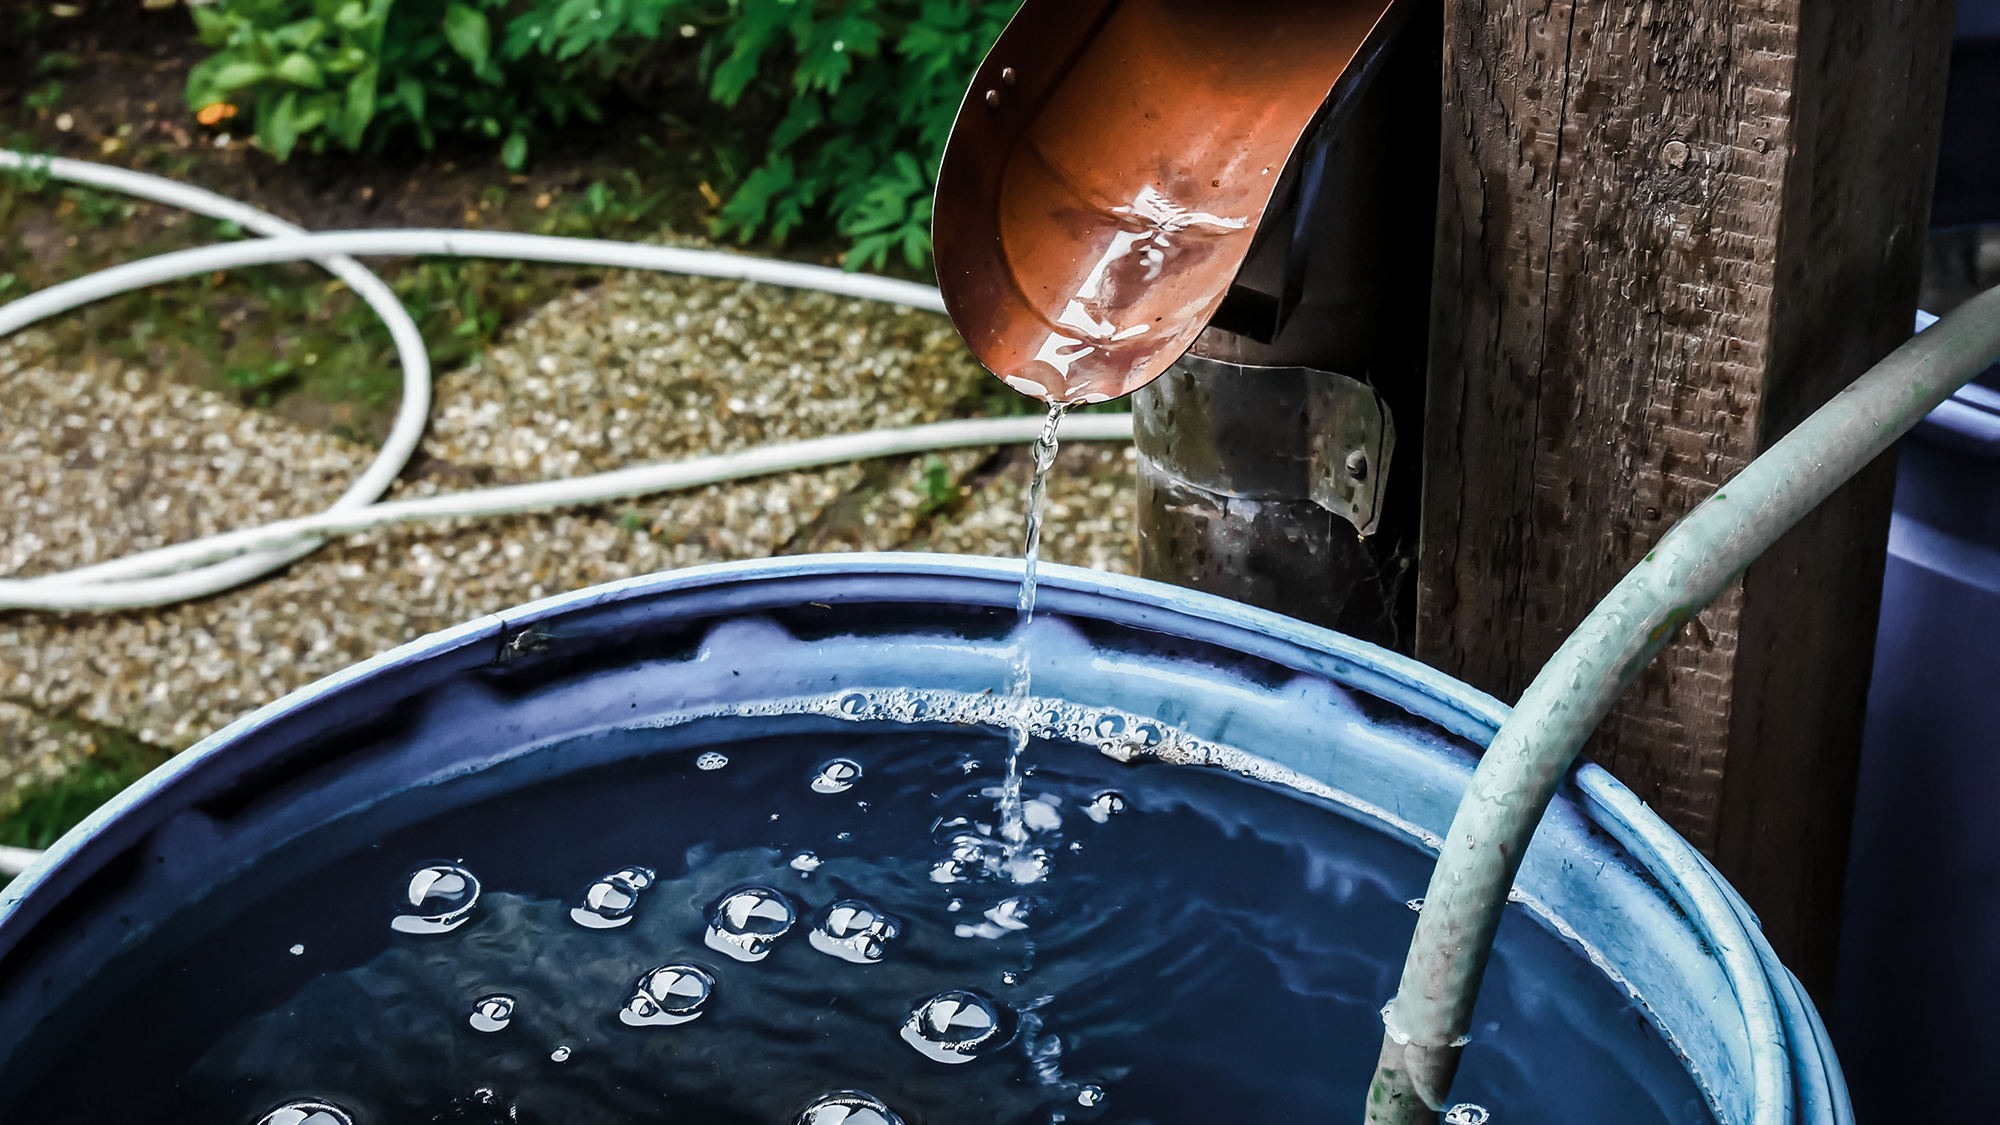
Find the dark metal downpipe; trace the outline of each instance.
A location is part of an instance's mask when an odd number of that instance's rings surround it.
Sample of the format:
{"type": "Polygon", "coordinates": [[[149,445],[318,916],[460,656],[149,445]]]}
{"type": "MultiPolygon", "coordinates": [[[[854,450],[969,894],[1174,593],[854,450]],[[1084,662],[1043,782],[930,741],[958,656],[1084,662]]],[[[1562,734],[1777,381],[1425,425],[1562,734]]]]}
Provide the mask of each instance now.
{"type": "Polygon", "coordinates": [[[1323,110],[1322,123],[1296,151],[1255,247],[1213,320],[1181,361],[1133,396],[1139,470],[1140,570],[1145,575],[1275,610],[1406,652],[1412,643],[1421,468],[1419,463],[1438,147],[1437,14],[1414,11],[1347,96],[1323,110]]]}

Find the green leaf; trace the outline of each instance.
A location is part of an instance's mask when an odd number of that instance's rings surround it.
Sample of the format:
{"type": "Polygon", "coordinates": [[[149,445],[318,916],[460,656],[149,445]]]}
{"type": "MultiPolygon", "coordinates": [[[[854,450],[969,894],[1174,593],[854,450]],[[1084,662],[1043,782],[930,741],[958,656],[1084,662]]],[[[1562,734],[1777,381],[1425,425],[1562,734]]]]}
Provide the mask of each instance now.
{"type": "Polygon", "coordinates": [[[306,18],[286,25],[273,32],[273,38],[279,42],[297,49],[305,49],[317,40],[325,32],[325,22],[315,18],[306,18]]]}
{"type": "Polygon", "coordinates": [[[251,60],[218,56],[224,58],[223,63],[205,76],[208,84],[217,94],[227,94],[267,77],[271,72],[264,66],[251,60]]]}
{"type": "Polygon", "coordinates": [[[398,79],[395,95],[399,104],[409,113],[413,120],[420,128],[425,124],[426,112],[426,93],[422,83],[415,78],[407,75],[398,79]]]}
{"type": "Polygon", "coordinates": [[[282,59],[274,70],[275,76],[299,86],[316,89],[324,87],[324,77],[317,63],[303,52],[294,52],[282,59]]]}
{"type": "Polygon", "coordinates": [[[504,166],[511,172],[519,173],[525,166],[528,147],[526,135],[517,130],[509,135],[501,150],[501,158],[504,166]]]}
{"type": "Polygon", "coordinates": [[[377,89],[379,78],[379,67],[369,66],[357,74],[347,84],[340,128],[340,141],[349,151],[359,151],[367,124],[373,119],[377,106],[377,89]]]}
{"type": "Polygon", "coordinates": [[[195,25],[199,41],[205,46],[220,47],[226,43],[232,26],[229,19],[215,10],[212,5],[191,6],[187,9],[195,25]]]}
{"type": "Polygon", "coordinates": [[[259,114],[258,126],[259,134],[277,160],[283,162],[287,160],[298,139],[298,132],[295,121],[298,95],[295,91],[284,95],[271,110],[259,114]]]}
{"type": "Polygon", "coordinates": [[[369,25],[371,15],[360,0],[347,0],[335,12],[331,19],[337,26],[350,31],[358,31],[369,25]]]}
{"type": "Polygon", "coordinates": [[[446,9],[442,25],[447,42],[457,54],[472,64],[475,70],[483,70],[488,62],[490,43],[490,27],[484,14],[464,4],[452,3],[446,9]]]}

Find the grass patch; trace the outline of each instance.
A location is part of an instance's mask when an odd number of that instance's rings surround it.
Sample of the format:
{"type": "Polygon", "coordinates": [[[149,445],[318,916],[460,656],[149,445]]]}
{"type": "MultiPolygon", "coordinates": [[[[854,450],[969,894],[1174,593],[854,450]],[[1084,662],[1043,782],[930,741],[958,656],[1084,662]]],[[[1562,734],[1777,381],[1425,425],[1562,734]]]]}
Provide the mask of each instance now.
{"type": "Polygon", "coordinates": [[[168,759],[171,752],[143,742],[127,732],[118,729],[62,719],[48,724],[57,731],[87,734],[94,748],[59,780],[36,783],[16,791],[4,813],[0,813],[0,845],[40,849],[48,847],[97,808],[168,759]]]}
{"type": "MultiPolygon", "coordinates": [[[[63,352],[169,373],[177,381],[231,394],[245,405],[266,408],[350,440],[377,443],[385,434],[401,396],[401,375],[392,339],[373,311],[344,285],[308,263],[291,263],[234,270],[169,283],[103,300],[44,323],[63,352]]],[[[0,175],[0,226],[22,236],[0,241],[0,302],[125,260],[243,237],[241,228],[110,193],[15,173],[0,175]]],[[[604,271],[498,261],[432,258],[373,263],[419,325],[435,371],[448,371],[485,349],[512,320],[604,271]]],[[[530,191],[514,185],[488,187],[476,207],[466,208],[464,225],[578,237],[633,239],[662,229],[662,192],[646,192],[629,172],[624,183],[592,182],[579,191],[530,191]]]]}

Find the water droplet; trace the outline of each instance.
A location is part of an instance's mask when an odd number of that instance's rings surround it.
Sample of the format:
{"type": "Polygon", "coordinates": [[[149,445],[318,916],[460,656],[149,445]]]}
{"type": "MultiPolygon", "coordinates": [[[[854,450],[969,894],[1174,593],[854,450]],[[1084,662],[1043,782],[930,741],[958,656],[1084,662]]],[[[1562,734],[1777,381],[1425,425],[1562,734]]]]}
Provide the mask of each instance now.
{"type": "Polygon", "coordinates": [[[353,1125],[353,1118],[346,1110],[332,1103],[314,1100],[294,1100],[278,1106],[259,1119],[257,1125],[353,1125]]]}
{"type": "Polygon", "coordinates": [[[1079,1105],[1086,1107],[1094,1107],[1102,1103],[1106,1095],[1101,1087],[1094,1084],[1086,1084],[1078,1090],[1076,1099],[1079,1105]]]}
{"type": "Polygon", "coordinates": [[[714,978],[705,970],[689,964],[669,964],[649,971],[638,979],[633,993],[619,1013],[620,1021],[630,1026],[669,1026],[686,1023],[699,1017],[715,986],[714,978]]]}
{"type": "Polygon", "coordinates": [[[721,769],[728,764],[729,758],[722,753],[712,751],[701,754],[697,759],[696,764],[697,768],[704,771],[712,771],[721,769]]]}
{"type": "Polygon", "coordinates": [[[295,944],[290,947],[288,951],[291,955],[298,956],[303,955],[306,947],[302,944],[295,944]]]}
{"type": "Polygon", "coordinates": [[[1007,1011],[979,993],[961,990],[951,990],[939,994],[922,1003],[907,1018],[900,1033],[903,1040],[927,1058],[944,1063],[959,1064],[971,1061],[985,1051],[1005,1045],[1011,1038],[1007,1011]]]}
{"type": "Polygon", "coordinates": [[[754,886],[733,892],[720,900],[712,910],[705,938],[707,946],[734,959],[745,962],[760,961],[768,955],[774,943],[792,928],[796,920],[796,914],[789,900],[780,892],[766,887],[754,886]]]}
{"type": "Polygon", "coordinates": [[[1446,1112],[1443,1119],[1444,1125],[1486,1125],[1490,1116],[1488,1110],[1475,1104],[1463,1103],[1452,1106],[1446,1112]]]}
{"type": "Polygon", "coordinates": [[[954,898],[949,901],[946,908],[950,912],[957,912],[961,910],[963,906],[963,900],[954,898]]]}
{"type": "Polygon", "coordinates": [[[651,868],[632,866],[615,871],[592,884],[584,893],[581,904],[571,909],[570,916],[576,923],[587,928],[606,929],[624,926],[632,920],[639,893],[651,886],[657,876],[651,868]]]}
{"type": "Polygon", "coordinates": [[[1128,799],[1121,793],[1115,790],[1103,790],[1093,795],[1090,801],[1084,808],[1085,814],[1093,821],[1100,824],[1107,823],[1110,818],[1125,811],[1129,805],[1128,799]]]}
{"type": "Polygon", "coordinates": [[[551,1061],[559,1063],[565,1062],[572,1056],[572,1051],[570,1047],[566,1045],[560,1045],[551,1053],[550,1057],[551,1061]]]}
{"type": "Polygon", "coordinates": [[[848,831],[843,831],[835,834],[836,841],[847,842],[852,840],[852,833],[848,831]]]}
{"type": "Polygon", "coordinates": [[[1425,902],[1424,898],[1419,897],[1406,901],[1404,905],[1413,912],[1421,912],[1424,906],[1425,902]]]}
{"type": "Polygon", "coordinates": [[[842,698],[839,704],[839,708],[843,713],[851,716],[863,713],[868,707],[868,697],[861,693],[850,693],[842,698]]]}
{"type": "Polygon", "coordinates": [[[902,924],[869,903],[855,898],[833,902],[823,912],[809,936],[810,944],[820,952],[858,964],[869,964],[882,960],[885,944],[899,935],[902,924]]]}
{"type": "Polygon", "coordinates": [[[825,794],[836,794],[846,792],[862,777],[863,769],[859,763],[847,758],[835,758],[820,765],[809,786],[815,792],[825,794]]]}
{"type": "Polygon", "coordinates": [[[814,852],[807,850],[796,854],[789,862],[789,867],[804,874],[809,874],[821,866],[822,862],[814,852]]]}
{"type": "Polygon", "coordinates": [[[448,932],[462,925],[469,917],[480,895],[480,883],[468,870],[452,864],[434,864],[418,868],[409,875],[399,907],[401,912],[390,924],[399,933],[432,934],[448,932]]]}
{"type": "Polygon", "coordinates": [[[822,1095],[803,1110],[795,1120],[795,1125],[903,1125],[902,1120],[881,1101],[864,1092],[853,1090],[841,1090],[822,1095]]]}
{"type": "Polygon", "coordinates": [[[1017,985],[1019,978],[1017,973],[1010,970],[1001,972],[1001,979],[1003,984],[1010,986],[1017,985]]]}
{"type": "Polygon", "coordinates": [[[470,1025],[476,1030],[488,1033],[497,1032],[507,1027],[516,1008],[516,1000],[511,996],[503,994],[493,994],[475,1001],[469,1020],[470,1025]]]}
{"type": "Polygon", "coordinates": [[[1125,721],[1122,717],[1115,715],[1103,715],[1096,721],[1094,729],[1099,738],[1107,739],[1112,738],[1122,733],[1125,728],[1125,721]]]}

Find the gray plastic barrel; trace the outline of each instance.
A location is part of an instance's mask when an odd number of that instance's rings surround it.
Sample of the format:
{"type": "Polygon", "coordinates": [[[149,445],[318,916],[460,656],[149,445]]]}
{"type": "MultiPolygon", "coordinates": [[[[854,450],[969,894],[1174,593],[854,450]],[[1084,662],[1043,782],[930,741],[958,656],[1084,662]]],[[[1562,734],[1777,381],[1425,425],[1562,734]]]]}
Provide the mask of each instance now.
{"type": "MultiPolygon", "coordinates": [[[[1018,562],[900,554],[784,558],[686,570],[598,587],[477,620],[415,642],[290,695],[205,740],[94,814],[0,895],[0,1064],[26,1049],[23,1036],[62,1007],[110,959],[145,943],[160,921],[321,828],[381,804],[385,793],[503,793],[591,765],[622,742],[597,735],[642,727],[665,740],[745,716],[808,714],[837,721],[849,701],[914,689],[977,701],[1003,678],[1016,641],[1026,640],[1039,700],[1138,715],[1172,733],[1147,753],[1190,769],[1226,768],[1312,795],[1379,833],[1435,850],[1476,760],[1507,712],[1503,705],[1408,659],[1275,614],[1163,584],[1063,567],[1045,569],[1038,615],[1024,639],[1012,627],[1018,562]],[[537,747],[580,747],[536,756],[537,747]]],[[[1560,792],[1521,867],[1515,899],[1641,1000],[1654,1028],[1676,1047],[1718,1121],[1733,1125],[1849,1122],[1844,1083],[1816,1013],[1757,930],[1753,916],[1711,866],[1606,772],[1583,764],[1560,792]]],[[[1327,1108],[1335,1116],[1359,1115],[1360,1105],[1327,1108]]]]}
{"type": "Polygon", "coordinates": [[[2000,1057],[2000,809],[2000,368],[1994,368],[1944,403],[1899,444],[1897,485],[1854,823],[1834,1015],[1838,1039],[1851,1061],[1854,1099],[1864,1121],[1950,1120],[1986,1098],[1989,1078],[2000,1057]]]}

